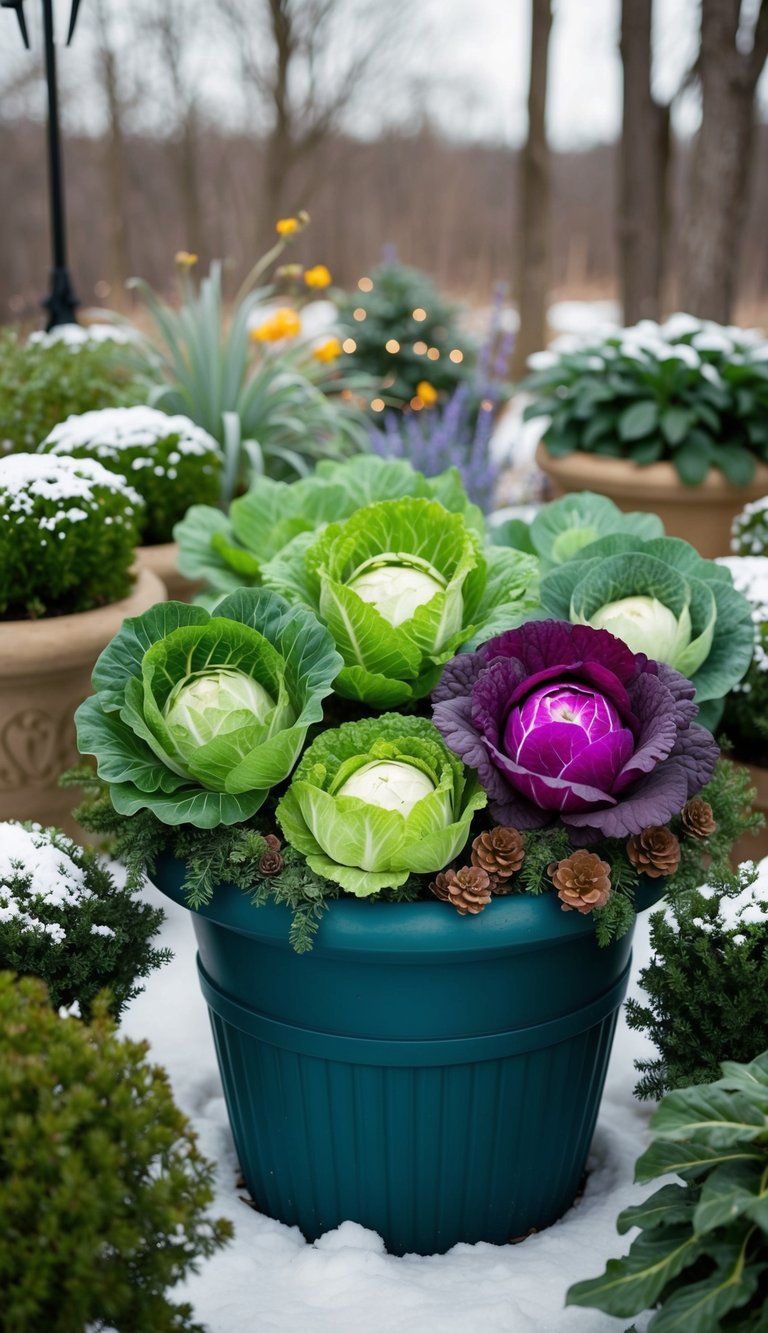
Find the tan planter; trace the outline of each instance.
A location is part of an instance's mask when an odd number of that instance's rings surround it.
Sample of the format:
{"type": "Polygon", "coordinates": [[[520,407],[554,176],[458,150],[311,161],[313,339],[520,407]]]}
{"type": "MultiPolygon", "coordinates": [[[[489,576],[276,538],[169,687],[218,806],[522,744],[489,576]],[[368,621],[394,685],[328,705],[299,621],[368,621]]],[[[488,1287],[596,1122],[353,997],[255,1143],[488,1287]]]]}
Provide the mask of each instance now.
{"type": "Polygon", "coordinates": [[[62,827],[75,836],[83,835],[69,813],[80,799],[77,790],[62,790],[56,785],[59,775],[79,761],[73,718],[75,709],[90,692],[90,676],[97,657],[118,630],[126,617],[140,614],[156,603],[166,601],[165,587],[151,571],[140,569],[133,592],[125,599],[94,611],[34,621],[0,622],[0,819],[32,820],[62,827]]]}
{"type": "Polygon", "coordinates": [[[177,565],[179,548],[176,542],[150,546],[139,546],[137,553],[138,562],[140,566],[153,572],[165,585],[169,600],[191,602],[194,596],[205,585],[200,581],[192,581],[179,572],[177,565]]]}
{"type": "Polygon", "coordinates": [[[768,769],[736,761],[740,766],[746,768],[749,774],[751,783],[756,790],[753,808],[761,812],[766,820],[764,827],[755,834],[747,833],[734,845],[733,862],[737,864],[745,860],[760,860],[768,855],[768,769]]]}
{"type": "Polygon", "coordinates": [[[695,487],[686,487],[679,479],[672,464],[664,462],[642,467],[626,460],[607,458],[592,454],[577,452],[560,459],[552,457],[543,442],[537,447],[536,464],[549,478],[556,497],[582,490],[590,490],[608,497],[625,512],[638,510],[652,512],[660,516],[668,535],[688,540],[706,559],[731,554],[730,533],[732,520],[748,502],[768,495],[768,466],[758,463],[752,484],[742,487],[731,486],[717,469],[710,469],[703,483],[695,487]]]}

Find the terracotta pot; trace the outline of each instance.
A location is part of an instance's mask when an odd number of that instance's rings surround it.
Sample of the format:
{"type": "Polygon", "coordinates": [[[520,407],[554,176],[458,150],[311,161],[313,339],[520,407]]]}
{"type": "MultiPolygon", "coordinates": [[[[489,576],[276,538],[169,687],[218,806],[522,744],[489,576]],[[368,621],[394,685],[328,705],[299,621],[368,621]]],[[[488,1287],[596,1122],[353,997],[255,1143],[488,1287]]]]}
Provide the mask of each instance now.
{"type": "Polygon", "coordinates": [[[737,864],[747,859],[759,861],[768,855],[768,769],[749,764],[745,764],[736,759],[739,766],[747,769],[751,784],[756,790],[753,808],[761,812],[766,820],[764,827],[755,834],[747,833],[735,843],[733,854],[733,863],[737,864]]]}
{"type": "Polygon", "coordinates": [[[706,559],[731,554],[730,533],[732,520],[747,503],[768,495],[768,466],[757,462],[753,482],[740,488],[729,484],[718,469],[710,469],[703,483],[694,487],[687,487],[680,481],[672,464],[663,462],[641,467],[627,460],[607,458],[594,454],[575,452],[563,458],[552,458],[543,442],[537,447],[536,464],[549,478],[556,498],[568,493],[590,490],[608,497],[625,512],[638,510],[656,513],[661,519],[668,535],[688,540],[706,559]]]}
{"type": "Polygon", "coordinates": [[[138,615],[167,597],[162,582],[149,570],[139,569],[134,591],[125,599],[94,611],[33,621],[0,621],[0,820],[19,819],[59,826],[75,836],[83,836],[69,813],[79,800],[78,790],[62,790],[56,785],[59,775],[79,761],[73,719],[75,709],[90,692],[90,677],[96,659],[127,617],[138,615]]]}
{"type": "Polygon", "coordinates": [[[191,602],[194,596],[204,586],[202,581],[192,581],[179,572],[177,563],[179,550],[178,544],[173,542],[156,545],[140,546],[137,551],[138,564],[154,573],[164,584],[167,590],[168,600],[191,602]]]}

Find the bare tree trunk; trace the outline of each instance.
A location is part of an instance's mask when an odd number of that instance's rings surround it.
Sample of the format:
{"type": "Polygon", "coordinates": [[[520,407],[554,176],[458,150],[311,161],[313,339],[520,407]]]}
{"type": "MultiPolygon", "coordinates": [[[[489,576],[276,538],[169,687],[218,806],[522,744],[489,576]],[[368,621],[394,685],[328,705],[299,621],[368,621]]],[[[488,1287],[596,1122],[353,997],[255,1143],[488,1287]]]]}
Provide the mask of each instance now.
{"type": "Polygon", "coordinates": [[[667,176],[669,160],[670,127],[669,108],[656,103],[651,92],[653,0],[622,0],[620,49],[623,69],[623,125],[619,156],[619,178],[617,228],[620,286],[625,324],[633,324],[642,318],[659,319],[667,228],[667,176]]]}
{"type": "Polygon", "coordinates": [[[528,135],[520,156],[519,174],[520,190],[518,252],[518,293],[520,324],[513,357],[512,374],[516,378],[524,373],[527,356],[544,346],[546,339],[546,313],[551,277],[551,214],[550,207],[551,185],[551,165],[545,118],[548,75],[548,49],[552,20],[551,0],[531,0],[531,63],[528,102],[528,135]]]}
{"type": "Polygon", "coordinates": [[[739,28],[740,8],[739,0],[702,0],[699,64],[702,98],[702,122],[694,146],[681,253],[681,307],[693,315],[729,323],[734,299],[741,239],[745,220],[754,134],[756,86],[768,54],[768,0],[761,1],[751,50],[744,50],[739,28]]]}

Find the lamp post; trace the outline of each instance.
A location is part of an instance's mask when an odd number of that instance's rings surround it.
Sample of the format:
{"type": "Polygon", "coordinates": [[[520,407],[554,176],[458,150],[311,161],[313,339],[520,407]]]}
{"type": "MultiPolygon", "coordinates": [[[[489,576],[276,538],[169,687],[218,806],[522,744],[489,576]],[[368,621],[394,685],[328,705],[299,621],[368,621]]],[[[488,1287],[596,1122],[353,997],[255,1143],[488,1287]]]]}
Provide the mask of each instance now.
{"type": "MultiPolygon", "coordinates": [[[[47,328],[51,330],[56,325],[75,322],[78,299],[73,290],[67,262],[64,192],[61,152],[56,67],[56,55],[53,20],[53,0],[42,0],[44,41],[48,110],[48,149],[52,252],[52,263],[49,294],[41,303],[48,310],[47,328]]],[[[15,10],[24,46],[29,50],[29,39],[24,10],[24,0],[0,0],[0,7],[15,10]]],[[[71,44],[81,0],[72,0],[72,4],[66,45],[71,44]]]]}

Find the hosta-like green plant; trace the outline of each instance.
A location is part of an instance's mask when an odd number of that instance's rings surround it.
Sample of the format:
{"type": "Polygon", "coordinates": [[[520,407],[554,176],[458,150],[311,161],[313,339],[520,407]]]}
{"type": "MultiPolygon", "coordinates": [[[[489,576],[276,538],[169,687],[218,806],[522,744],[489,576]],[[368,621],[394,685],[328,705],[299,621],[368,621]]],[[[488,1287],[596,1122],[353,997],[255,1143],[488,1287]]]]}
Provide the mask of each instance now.
{"type": "Polygon", "coordinates": [[[713,1083],[672,1092],[662,1101],[651,1122],[652,1144],[636,1163],[635,1178],[641,1183],[674,1173],[681,1181],[665,1184],[642,1203],[622,1211],[616,1225],[621,1234],[640,1228],[625,1258],[609,1260],[604,1275],[574,1285],[566,1302],[626,1318],[647,1310],[656,1311],[647,1326],[648,1333],[761,1333],[768,1325],[768,1056],[767,1052],[748,1064],[722,1063],[722,1078],[713,1083]]]}
{"type": "Polygon", "coordinates": [[[509,546],[536,554],[541,561],[543,571],[566,562],[585,547],[605,536],[622,533],[645,539],[664,537],[664,525],[655,514],[639,512],[624,513],[607,497],[588,491],[580,491],[543,505],[529,524],[519,519],[511,519],[491,528],[491,540],[496,544],[509,546]]]}
{"type": "Polygon", "coordinates": [[[482,515],[468,499],[457,469],[453,468],[429,480],[403,460],[385,459],[372,455],[361,455],[341,463],[322,461],[312,475],[290,484],[258,476],[247,493],[233,501],[227,514],[208,505],[194,505],[174,531],[180,546],[179,567],[188,578],[203,579],[215,590],[232,591],[241,586],[257,586],[261,581],[261,568],[299,534],[314,532],[328,523],[349,517],[361,508],[376,501],[411,496],[439,499],[447,509],[463,514],[469,524],[482,534],[484,527],[482,515]]]}
{"type": "Polygon", "coordinates": [[[277,807],[277,816],[288,842],[305,856],[310,869],[356,896],[367,897],[384,889],[401,887],[412,873],[436,873],[449,863],[466,845],[473,813],[487,804],[484,791],[447,747],[433,724],[425,719],[394,714],[348,723],[319,735],[302,757],[287,792],[277,807]]]}
{"type": "Polygon", "coordinates": [[[280,597],[264,589],[243,590],[223,600],[212,617],[202,608],[174,602],[154,607],[143,615],[128,620],[98,659],[93,675],[94,694],[76,712],[78,743],[81,753],[96,756],[99,776],[109,783],[113,805],[124,815],[148,808],[164,823],[210,828],[247,819],[262,805],[270,789],[288,776],[299,755],[309,726],[322,719],[322,703],[341,664],[328,632],[305,607],[291,607],[280,597]]]}
{"type": "Polygon", "coordinates": [[[532,587],[536,571],[536,560],[519,552],[496,547],[483,548],[480,539],[459,513],[450,513],[439,501],[409,497],[365,506],[345,522],[331,524],[318,535],[301,534],[263,568],[264,582],[292,600],[302,601],[314,609],[328,627],[345,663],[334,685],[337,693],[384,709],[426,696],[438,681],[442,665],[469,641],[515,626],[536,603],[532,587]]]}
{"type": "Polygon", "coordinates": [[[711,728],[719,721],[724,696],[745,673],[752,658],[754,636],[751,606],[735,588],[729,570],[699,556],[693,547],[680,539],[663,537],[649,540],[617,533],[586,546],[564,564],[546,574],[541,583],[541,606],[549,616],[606,629],[627,643],[633,652],[644,652],[651,659],[668,663],[695,683],[700,721],[711,728]]]}

